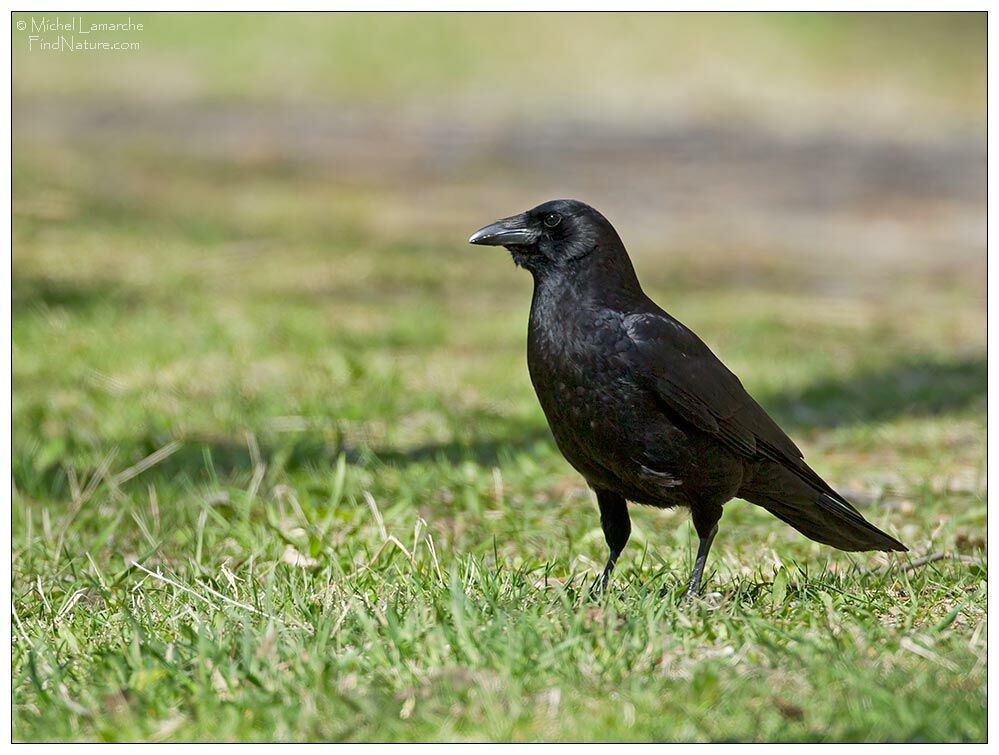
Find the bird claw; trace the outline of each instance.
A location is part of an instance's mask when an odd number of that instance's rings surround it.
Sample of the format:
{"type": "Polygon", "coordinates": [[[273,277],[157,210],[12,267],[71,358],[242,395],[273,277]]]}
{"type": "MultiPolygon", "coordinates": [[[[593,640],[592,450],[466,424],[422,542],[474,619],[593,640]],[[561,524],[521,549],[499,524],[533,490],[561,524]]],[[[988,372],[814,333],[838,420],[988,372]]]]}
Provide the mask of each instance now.
{"type": "Polygon", "coordinates": [[[591,597],[595,598],[599,598],[606,594],[609,581],[609,574],[605,571],[601,578],[597,581],[591,589],[591,597]]]}
{"type": "Polygon", "coordinates": [[[713,592],[701,594],[688,590],[685,596],[684,602],[686,606],[692,606],[696,603],[712,609],[716,608],[720,605],[722,596],[721,592],[713,592]]]}

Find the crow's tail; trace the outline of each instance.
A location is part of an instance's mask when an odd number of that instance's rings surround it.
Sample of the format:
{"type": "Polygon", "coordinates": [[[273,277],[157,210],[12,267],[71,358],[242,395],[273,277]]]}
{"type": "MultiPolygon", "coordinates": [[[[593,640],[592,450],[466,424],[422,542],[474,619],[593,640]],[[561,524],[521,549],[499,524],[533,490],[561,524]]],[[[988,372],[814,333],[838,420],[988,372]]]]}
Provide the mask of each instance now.
{"type": "MultiPolygon", "coordinates": [[[[907,547],[870,523],[851,505],[830,487],[822,483],[822,489],[796,471],[777,463],[765,465],[739,493],[740,497],[764,508],[809,538],[845,551],[908,551],[907,547]]],[[[821,482],[816,474],[806,467],[808,472],[821,482]]]]}

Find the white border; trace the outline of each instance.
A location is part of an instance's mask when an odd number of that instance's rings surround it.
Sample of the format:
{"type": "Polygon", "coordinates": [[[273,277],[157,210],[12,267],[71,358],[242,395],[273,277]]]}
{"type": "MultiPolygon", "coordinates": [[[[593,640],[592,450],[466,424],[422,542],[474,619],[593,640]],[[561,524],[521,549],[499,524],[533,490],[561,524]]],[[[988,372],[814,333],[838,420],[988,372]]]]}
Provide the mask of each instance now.
{"type": "MultiPolygon", "coordinates": [[[[474,11],[608,10],[606,3],[586,2],[459,2],[447,0],[426,3],[385,0],[376,3],[350,2],[330,3],[298,2],[293,9],[259,1],[216,0],[209,9],[187,0],[172,3],[128,2],[106,0],[97,8],[63,9],[64,13],[108,11],[119,12],[178,11],[276,11],[307,10],[474,11]]],[[[870,3],[853,0],[834,3],[806,2],[723,2],[708,8],[697,2],[632,2],[615,3],[614,11],[791,11],[867,11],[876,10],[899,11],[992,11],[994,3],[955,3],[901,2],[878,2],[873,8],[870,3]]],[[[0,456],[7,469],[11,469],[11,254],[11,216],[4,212],[3,221],[8,254],[0,279],[3,302],[2,312],[6,336],[5,363],[0,390],[7,425],[0,439],[0,456]]],[[[3,39],[2,74],[4,122],[11,124],[11,62],[13,21],[10,17],[3,39]]],[[[9,504],[7,526],[2,529],[7,558],[2,560],[2,581],[9,606],[12,600],[10,577],[11,532],[9,504]]],[[[183,748],[245,750],[246,744],[216,744],[198,745],[159,744],[157,752],[170,753],[183,748]]],[[[621,745],[547,745],[545,752],[597,752],[621,745]]],[[[10,12],[55,12],[50,2],[28,2],[14,1],[10,12]]],[[[9,683],[2,686],[3,698],[0,703],[5,731],[11,732],[11,692],[9,683]]],[[[11,668],[11,615],[3,615],[3,651],[8,672],[11,668]]],[[[415,751],[433,747],[435,752],[465,752],[470,745],[393,745],[415,751]]],[[[988,452],[988,484],[994,487],[996,446],[990,442],[988,452]]],[[[994,174],[989,170],[989,217],[993,217],[997,195],[994,174]]],[[[996,265],[989,265],[989,325],[992,326],[992,294],[995,288],[996,265]]],[[[706,752],[704,745],[667,745],[672,753],[706,752]]],[[[988,53],[989,95],[993,92],[996,71],[991,44],[988,53]]],[[[989,96],[989,168],[993,145],[991,124],[994,120],[995,97],[989,96]]],[[[339,752],[371,751],[376,745],[337,745],[339,752]]],[[[990,13],[988,21],[989,39],[996,39],[999,26],[995,13],[990,13]]],[[[286,750],[289,744],[252,746],[255,752],[286,750]]],[[[996,732],[995,706],[990,699],[988,722],[990,731],[996,732]]],[[[852,745],[849,751],[859,753],[873,752],[879,745],[852,745]]],[[[2,152],[6,174],[11,175],[12,152],[8,149],[2,152]]],[[[11,185],[9,180],[2,183],[5,203],[10,208],[11,185]]],[[[993,621],[988,628],[989,648],[997,647],[993,621]]],[[[949,745],[924,745],[919,747],[921,752],[942,750],[949,745]]],[[[83,753],[102,746],[86,744],[75,746],[74,751],[83,753]]],[[[996,330],[989,327],[988,350],[993,351],[996,330]]],[[[515,745],[471,745],[475,748],[505,749],[515,745]]],[[[666,745],[629,745],[636,748],[666,750],[666,745]]],[[[774,748],[769,745],[734,745],[741,749],[774,748]]],[[[989,603],[994,605],[994,580],[989,580],[989,603]]],[[[966,751],[982,751],[988,745],[970,745],[966,751]]],[[[993,387],[993,371],[989,369],[989,389],[993,387]]],[[[990,431],[993,426],[991,405],[988,416],[990,431]]],[[[535,746],[518,746],[518,753],[535,746]]],[[[38,746],[18,745],[19,750],[38,746]]],[[[802,745],[784,745],[798,749],[802,745]]]]}
{"type": "MultiPolygon", "coordinates": [[[[162,2],[107,0],[95,8],[61,9],[61,13],[116,12],[239,11],[248,12],[261,11],[284,12],[307,11],[440,11],[495,12],[566,11],[593,11],[616,12],[641,11],[690,12],[723,11],[753,11],[757,12],[814,11],[836,12],[849,11],[988,11],[993,4],[986,2],[932,3],[922,0],[907,2],[892,0],[871,3],[858,0],[842,0],[836,3],[811,1],[793,2],[778,0],[772,2],[746,1],[709,4],[687,0],[683,2],[657,2],[653,0],[632,0],[612,4],[592,0],[533,2],[462,2],[458,0],[433,0],[426,2],[411,0],[378,0],[374,2],[319,2],[315,0],[300,0],[289,7],[273,2],[226,0],[217,0],[205,6],[186,0],[170,3],[162,2]]],[[[16,1],[11,4],[11,12],[45,12],[54,15],[59,12],[48,1],[16,1]]]]}

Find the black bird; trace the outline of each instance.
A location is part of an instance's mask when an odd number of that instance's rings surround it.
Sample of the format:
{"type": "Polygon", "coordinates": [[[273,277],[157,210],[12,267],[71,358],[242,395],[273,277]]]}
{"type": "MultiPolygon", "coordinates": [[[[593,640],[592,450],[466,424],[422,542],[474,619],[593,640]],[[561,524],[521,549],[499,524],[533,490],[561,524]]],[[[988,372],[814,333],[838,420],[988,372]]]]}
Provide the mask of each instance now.
{"type": "Polygon", "coordinates": [[[663,508],[681,506],[689,508],[700,543],[688,586],[687,599],[698,592],[705,564],[725,503],[736,496],[760,506],[813,540],[847,551],[907,551],[902,543],[875,527],[804,462],[802,453],[698,336],[655,304],[643,291],[625,247],[611,223],[592,207],[576,200],[553,200],[480,229],[469,238],[469,243],[507,247],[515,263],[533,274],[534,289],[529,321],[527,358],[531,380],[560,451],[596,493],[603,531],[610,553],[600,584],[603,590],[631,532],[627,501],[663,508]]]}

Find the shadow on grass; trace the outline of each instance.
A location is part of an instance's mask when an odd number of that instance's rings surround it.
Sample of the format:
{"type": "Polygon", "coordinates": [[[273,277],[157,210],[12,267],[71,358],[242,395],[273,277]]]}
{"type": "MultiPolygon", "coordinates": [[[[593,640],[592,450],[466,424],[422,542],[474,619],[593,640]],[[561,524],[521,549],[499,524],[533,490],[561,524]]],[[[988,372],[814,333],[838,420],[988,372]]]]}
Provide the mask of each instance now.
{"type": "MultiPolygon", "coordinates": [[[[818,427],[825,428],[859,422],[878,423],[900,418],[942,415],[984,405],[987,392],[987,368],[985,355],[950,361],[906,361],[885,370],[860,374],[850,378],[821,380],[800,391],[763,398],[762,403],[789,433],[818,427]]],[[[524,453],[554,452],[550,431],[541,420],[485,414],[468,418],[466,426],[474,429],[467,438],[400,448],[352,443],[331,433],[257,434],[259,457],[266,465],[269,479],[310,470],[331,470],[341,454],[352,465],[370,468],[388,465],[402,468],[433,462],[453,465],[469,461],[489,468],[524,453]]],[[[142,485],[175,484],[180,481],[196,485],[216,480],[239,486],[245,484],[254,474],[254,459],[244,437],[180,437],[181,447],[167,459],[140,475],[136,482],[142,485]]],[[[65,499],[69,489],[63,467],[82,455],[74,451],[74,440],[66,439],[66,452],[44,463],[23,446],[14,448],[13,471],[16,488],[33,498],[65,499]]],[[[173,440],[167,436],[146,435],[117,443],[123,452],[113,469],[118,470],[135,463],[173,440]]]]}
{"type": "Polygon", "coordinates": [[[759,397],[761,403],[786,430],[833,427],[858,423],[886,422],[901,417],[921,417],[941,415],[980,406],[984,412],[987,393],[987,360],[985,354],[946,361],[922,360],[905,360],[882,370],[865,372],[848,378],[830,378],[817,381],[801,390],[759,397]]]}
{"type": "MultiPolygon", "coordinates": [[[[256,452],[251,452],[247,437],[197,435],[173,438],[166,434],[153,433],[127,440],[108,440],[106,448],[117,447],[118,453],[109,470],[112,477],[175,441],[182,445],[167,457],[122,486],[198,486],[215,481],[237,487],[244,487],[253,476],[258,458],[264,465],[268,481],[278,482],[283,476],[315,471],[318,479],[334,468],[339,457],[343,456],[349,464],[370,469],[389,466],[402,468],[436,462],[452,466],[469,462],[485,467],[497,466],[520,454],[553,451],[553,443],[549,430],[543,423],[490,416],[482,421],[490,427],[465,440],[421,444],[400,448],[351,443],[328,433],[314,432],[255,434],[256,452]]],[[[96,466],[93,448],[73,438],[63,438],[59,454],[47,454],[32,446],[14,447],[12,469],[15,487],[28,497],[46,500],[68,499],[70,493],[65,467],[74,467],[80,479],[85,480],[96,466]]]]}
{"type": "Polygon", "coordinates": [[[85,312],[101,307],[131,308],[138,303],[136,296],[121,285],[112,281],[96,281],[84,283],[43,276],[23,275],[15,272],[12,281],[12,317],[16,319],[33,313],[41,309],[59,309],[75,312],[85,312]]]}
{"type": "MultiPolygon", "coordinates": [[[[517,422],[499,437],[487,437],[417,445],[403,449],[352,444],[318,434],[299,434],[285,438],[278,436],[265,441],[258,438],[260,458],[272,473],[331,469],[341,455],[352,465],[374,468],[384,465],[403,467],[434,462],[454,465],[469,462],[486,467],[496,466],[512,456],[533,451],[538,444],[552,443],[550,432],[545,425],[517,422]]],[[[224,479],[238,479],[252,474],[254,463],[247,442],[236,439],[206,439],[192,438],[184,440],[181,448],[150,472],[169,479],[185,475],[193,480],[195,472],[224,479]]],[[[148,453],[155,451],[155,444],[146,442],[148,453]]]]}

